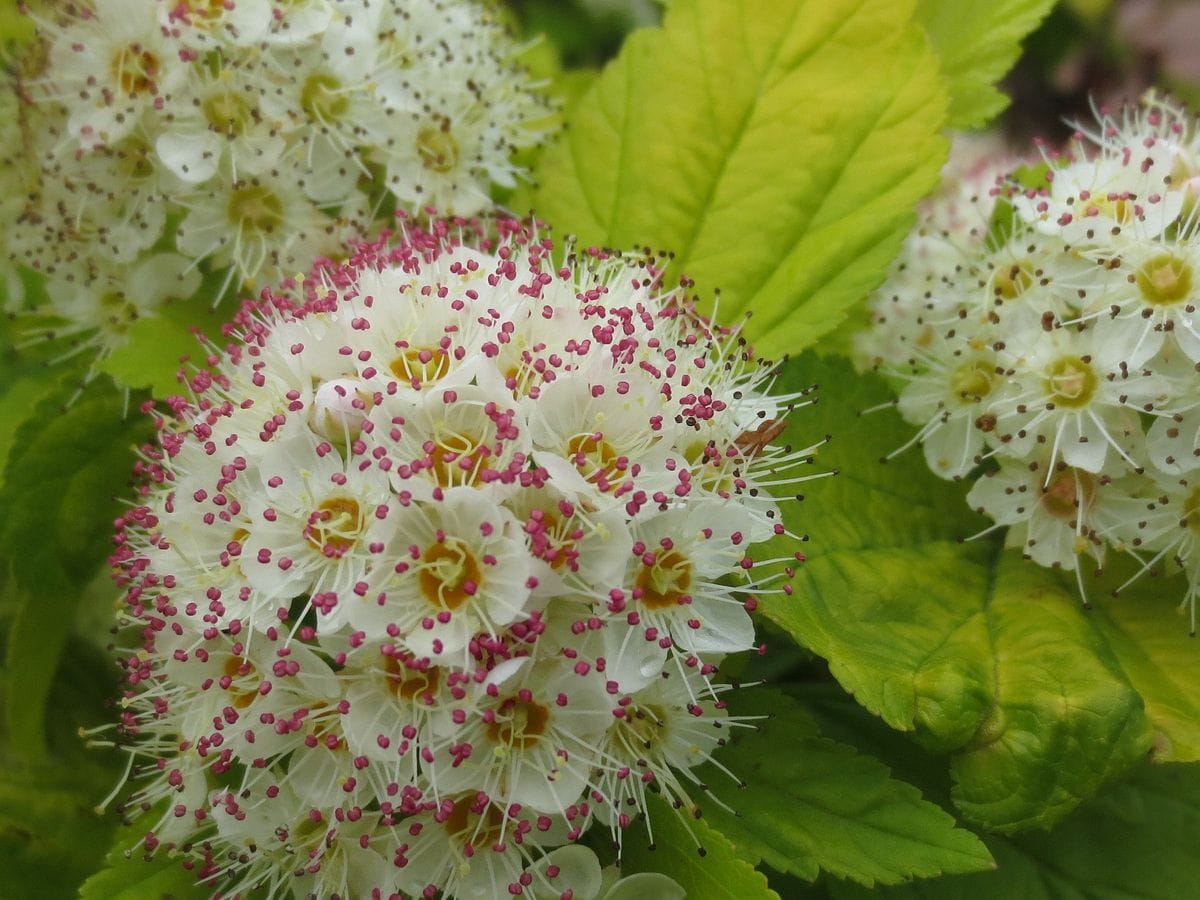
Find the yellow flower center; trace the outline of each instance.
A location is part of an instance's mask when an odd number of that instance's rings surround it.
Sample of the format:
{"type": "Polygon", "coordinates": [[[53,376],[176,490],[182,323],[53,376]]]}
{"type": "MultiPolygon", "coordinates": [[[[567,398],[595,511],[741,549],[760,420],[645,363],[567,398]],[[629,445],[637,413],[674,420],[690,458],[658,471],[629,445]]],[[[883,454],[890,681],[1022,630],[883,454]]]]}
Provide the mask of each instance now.
{"type": "Polygon", "coordinates": [[[237,188],[231,193],[227,208],[227,216],[231,224],[245,231],[262,234],[270,234],[283,224],[284,218],[283,202],[279,197],[264,186],[252,184],[237,188]]]}
{"type": "Polygon", "coordinates": [[[336,122],[346,115],[350,107],[350,100],[342,91],[342,83],[333,76],[324,72],[317,72],[307,77],[301,90],[300,102],[303,109],[313,119],[320,122],[336,122]]]}
{"type": "Polygon", "coordinates": [[[486,725],[485,731],[488,738],[494,744],[510,748],[526,749],[536,744],[547,731],[550,720],[550,712],[548,708],[531,699],[525,700],[513,697],[504,701],[496,712],[495,718],[486,725]]]}
{"type": "Polygon", "coordinates": [[[994,366],[988,366],[984,360],[971,360],[960,366],[952,375],[950,381],[951,389],[956,397],[966,402],[977,402],[990,395],[992,391],[995,375],[994,366]]]}
{"type": "Polygon", "coordinates": [[[432,347],[409,347],[389,363],[389,370],[400,380],[407,384],[426,384],[438,381],[449,373],[451,365],[449,354],[440,348],[432,347]]]}
{"type": "Polygon", "coordinates": [[[1057,406],[1079,408],[1087,405],[1094,395],[1099,382],[1099,378],[1087,360],[1077,356],[1064,356],[1055,361],[1048,370],[1047,389],[1051,395],[1050,400],[1057,406]]]}
{"type": "Polygon", "coordinates": [[[161,62],[157,56],[138,43],[133,43],[119,50],[112,58],[110,65],[111,72],[121,91],[132,97],[155,92],[156,88],[156,79],[161,67],[161,62]]]}
{"type": "Polygon", "coordinates": [[[441,678],[441,669],[434,666],[419,666],[414,664],[411,656],[404,657],[393,654],[384,657],[383,668],[393,691],[398,699],[410,702],[422,698],[427,694],[434,694],[440,686],[441,678]]]}
{"type": "Polygon", "coordinates": [[[458,166],[459,147],[447,128],[424,127],[419,131],[416,144],[418,155],[424,168],[440,174],[450,173],[458,166]]]}
{"type": "Polygon", "coordinates": [[[1194,488],[1184,502],[1181,523],[1195,534],[1200,537],[1200,486],[1194,488]]]}
{"type": "Polygon", "coordinates": [[[593,434],[577,434],[568,441],[567,454],[583,477],[591,483],[604,482],[603,488],[610,491],[620,483],[621,470],[617,465],[619,454],[607,441],[593,434]]]}
{"type": "Polygon", "coordinates": [[[251,125],[254,117],[254,112],[249,103],[237,94],[229,91],[222,91],[211,95],[203,101],[202,111],[212,130],[231,138],[243,135],[251,125]]]}
{"type": "Polygon", "coordinates": [[[1043,509],[1054,518],[1064,521],[1074,521],[1080,513],[1081,508],[1085,514],[1095,500],[1096,484],[1094,476],[1085,471],[1068,467],[1057,473],[1043,490],[1040,500],[1043,509]]]}
{"type": "Polygon", "coordinates": [[[431,454],[433,462],[432,470],[437,483],[443,487],[464,486],[475,486],[479,483],[487,457],[487,452],[479,438],[473,435],[446,429],[439,432],[433,440],[434,448],[431,454]]]}
{"type": "Polygon", "coordinates": [[[1034,284],[1033,268],[1027,260],[1014,263],[1006,269],[997,269],[993,279],[993,291],[995,295],[1004,299],[1016,299],[1034,284]]]}
{"type": "Polygon", "coordinates": [[[304,533],[310,545],[322,553],[339,557],[345,554],[354,547],[366,527],[366,516],[357,499],[349,497],[332,497],[323,501],[310,519],[304,533]]]}
{"type": "Polygon", "coordinates": [[[1187,261],[1169,254],[1163,254],[1154,258],[1137,270],[1135,280],[1145,302],[1153,306],[1162,306],[1171,305],[1187,300],[1191,293],[1193,282],[1193,269],[1187,261]]]}

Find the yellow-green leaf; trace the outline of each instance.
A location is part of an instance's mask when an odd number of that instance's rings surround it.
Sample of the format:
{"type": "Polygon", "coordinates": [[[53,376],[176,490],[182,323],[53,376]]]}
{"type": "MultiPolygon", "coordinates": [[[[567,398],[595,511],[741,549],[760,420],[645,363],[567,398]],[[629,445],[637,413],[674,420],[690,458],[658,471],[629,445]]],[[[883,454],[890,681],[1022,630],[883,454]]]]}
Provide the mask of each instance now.
{"type": "Polygon", "coordinates": [[[1108,579],[1090,584],[1093,609],[1082,606],[1073,579],[1022,560],[1016,550],[1001,550],[999,537],[960,542],[988,525],[965,504],[966,483],[945,482],[930,474],[920,452],[906,453],[885,464],[880,459],[906,442],[913,431],[890,409],[859,415],[891,399],[890,388],[874,375],[856,376],[846,361],[807,356],[793,364],[788,375],[795,385],[822,382],[820,405],[793,416],[797,439],[816,430],[834,435],[818,461],[841,471],[838,476],[808,485],[806,502],[793,513],[792,528],[808,532],[807,560],[796,572],[794,597],[764,603],[766,614],[830,663],[831,672],[861,704],[930,747],[950,754],[955,802],[969,819],[1004,832],[1054,824],[1107,783],[1124,775],[1152,750],[1162,760],[1195,760],[1200,749],[1200,712],[1190,686],[1200,683],[1200,651],[1173,607],[1181,584],[1149,578],[1116,599],[1110,593],[1125,573],[1117,560],[1108,579]]]}
{"type": "Polygon", "coordinates": [[[624,249],[646,247],[676,254],[669,273],[690,275],[706,296],[721,289],[720,317],[728,323],[747,310],[755,313],[748,332],[768,356],[804,347],[835,327],[880,279],[911,223],[915,203],[934,183],[947,149],[941,135],[946,99],[936,60],[907,0],[678,0],[669,7],[662,27],[633,32],[618,56],[571,111],[562,140],[546,154],[537,174],[536,213],[561,231],[577,234],[582,242],[624,249]]]}

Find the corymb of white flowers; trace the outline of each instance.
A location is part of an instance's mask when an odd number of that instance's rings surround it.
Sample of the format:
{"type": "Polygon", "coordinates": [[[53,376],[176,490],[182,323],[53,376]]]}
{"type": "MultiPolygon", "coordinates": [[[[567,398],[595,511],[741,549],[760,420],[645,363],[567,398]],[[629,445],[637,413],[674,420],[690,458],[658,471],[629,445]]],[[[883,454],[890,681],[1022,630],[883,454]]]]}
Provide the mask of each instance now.
{"type": "Polygon", "coordinates": [[[597,856],[579,841],[594,825],[619,847],[625,827],[644,818],[652,794],[688,814],[704,784],[695,773],[740,721],[726,713],[716,669],[723,656],[756,647],[751,611],[767,581],[753,547],[786,532],[774,492],[798,482],[812,452],[777,446],[782,414],[802,396],[768,396],[773,369],[755,360],[743,341],[699,318],[681,291],[663,291],[655,265],[598,252],[560,255],[533,228],[505,219],[487,226],[461,221],[406,228],[399,243],[364,245],[345,267],[323,264],[289,297],[267,293],[238,316],[238,341],[190,377],[140,464],[141,498],[119,523],[115,560],[142,645],[122,654],[129,685],[122,718],[135,788],[125,812],[151,811],[144,849],[177,848],[198,877],[227,896],[258,887],[268,896],[371,897],[674,897],[683,893],[662,876],[636,876],[606,893],[597,856]]]}
{"type": "Polygon", "coordinates": [[[1200,586],[1200,374],[1200,134],[1192,117],[1169,102],[1151,96],[1116,118],[1101,112],[1096,126],[1079,132],[1065,154],[1042,150],[1042,160],[997,178],[1012,162],[968,164],[930,204],[888,283],[872,298],[876,325],[859,343],[863,357],[907,382],[898,398],[901,415],[916,425],[931,470],[948,479],[965,477],[987,462],[967,497],[970,504],[1008,530],[1008,541],[1040,564],[1075,571],[1082,591],[1083,558],[1103,566],[1107,548],[1132,553],[1140,560],[1139,575],[1164,563],[1184,572],[1187,584],[1181,607],[1189,612],[1193,633],[1200,586]]]}
{"type": "Polygon", "coordinates": [[[339,257],[352,237],[377,230],[372,223],[390,221],[391,209],[435,206],[445,214],[472,215],[489,206],[491,185],[512,187],[520,168],[513,155],[539,142],[546,132],[547,105],[515,60],[521,49],[485,4],[471,0],[81,0],[33,7],[40,40],[13,64],[6,88],[19,113],[1,124],[10,186],[28,200],[15,226],[6,231],[5,257],[48,275],[47,293],[54,310],[102,350],[121,345],[132,323],[170,299],[195,293],[203,272],[222,273],[208,300],[234,286],[276,282],[324,257],[339,257]]]}

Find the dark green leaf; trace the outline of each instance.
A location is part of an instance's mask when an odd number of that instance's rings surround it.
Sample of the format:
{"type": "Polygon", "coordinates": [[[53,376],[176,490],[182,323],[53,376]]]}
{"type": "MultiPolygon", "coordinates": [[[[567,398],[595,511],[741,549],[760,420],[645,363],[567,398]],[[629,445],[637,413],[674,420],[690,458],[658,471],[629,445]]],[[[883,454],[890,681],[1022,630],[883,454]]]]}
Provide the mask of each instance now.
{"type": "Polygon", "coordinates": [[[64,410],[58,398],[43,401],[17,432],[0,498],[5,515],[0,527],[0,566],[11,572],[13,588],[21,601],[12,628],[6,668],[7,696],[22,698],[20,703],[7,703],[5,719],[15,750],[24,755],[34,757],[41,751],[46,697],[82,591],[110,550],[112,522],[119,508],[116,496],[125,494],[136,446],[148,436],[148,422],[137,413],[126,419],[124,398],[112,388],[96,382],[75,404],[64,410]]]}

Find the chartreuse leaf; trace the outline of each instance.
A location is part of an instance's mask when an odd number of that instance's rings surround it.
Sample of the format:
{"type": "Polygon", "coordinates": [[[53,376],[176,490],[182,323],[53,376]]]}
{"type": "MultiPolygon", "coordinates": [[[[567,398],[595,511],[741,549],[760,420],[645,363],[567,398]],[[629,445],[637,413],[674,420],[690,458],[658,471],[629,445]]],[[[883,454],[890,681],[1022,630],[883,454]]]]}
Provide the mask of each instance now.
{"type": "Polygon", "coordinates": [[[116,496],[125,492],[136,446],[149,436],[148,423],[138,414],[126,419],[124,397],[112,387],[97,382],[65,411],[56,397],[41,402],[16,434],[0,499],[4,515],[0,528],[0,566],[11,572],[13,592],[21,599],[12,627],[6,667],[6,694],[21,701],[6,703],[5,720],[14,752],[32,758],[41,752],[46,698],[81,593],[110,549],[111,523],[119,508],[116,496]]]}
{"type": "Polygon", "coordinates": [[[763,604],[768,616],[828,662],[832,673],[859,702],[898,729],[913,731],[926,746],[950,753],[955,802],[969,819],[1002,832],[1051,825],[1107,782],[1124,774],[1154,746],[1160,759],[1193,760],[1200,748],[1200,711],[1190,686],[1200,682],[1200,651],[1173,609],[1174,587],[1148,579],[1115,599],[1109,595],[1117,579],[1092,586],[1094,609],[1084,609],[1071,579],[1028,563],[993,539],[959,541],[987,526],[964,502],[967,485],[941,481],[929,472],[918,450],[882,464],[880,458],[907,442],[913,431],[892,410],[858,414],[891,399],[889,388],[875,375],[856,377],[846,361],[808,356],[792,365],[785,377],[796,384],[822,382],[821,403],[792,417],[793,444],[814,432],[834,435],[819,460],[841,474],[811,484],[791,526],[809,533],[808,559],[796,572],[794,596],[763,604]]]}
{"type": "Polygon", "coordinates": [[[769,888],[765,876],[739,855],[727,838],[700,819],[686,821],[664,801],[651,797],[647,809],[652,828],[652,838],[640,830],[628,830],[623,838],[621,868],[624,875],[640,872],[658,872],[669,876],[684,888],[687,897],[708,900],[779,900],[779,895],[769,888]]]}
{"type": "MultiPolygon", "coordinates": [[[[758,731],[740,733],[721,757],[722,763],[745,781],[745,788],[727,795],[736,815],[714,803],[705,807],[706,820],[733,841],[738,851],[753,864],[762,861],[776,869],[811,881],[822,871],[868,885],[897,883],[912,878],[991,869],[991,857],[976,835],[956,827],[953,818],[937,806],[924,800],[915,787],[890,777],[887,767],[847,746],[822,738],[810,716],[783,693],[755,690],[740,691],[730,705],[734,715],[772,715],[758,731]]],[[[698,774],[720,796],[729,779],[715,770],[698,774]]]]}
{"type": "Polygon", "coordinates": [[[169,304],[155,315],[142,317],[130,327],[127,342],[110,353],[99,365],[100,370],[110,375],[124,386],[134,388],[149,388],[155,397],[164,397],[182,392],[177,374],[188,366],[181,358],[203,366],[205,351],[195,330],[211,335],[219,334],[221,324],[227,321],[231,315],[229,307],[215,311],[200,299],[169,304]]]}
{"type": "Polygon", "coordinates": [[[201,335],[223,348],[222,331],[238,306],[227,296],[217,305],[213,301],[226,287],[227,272],[220,270],[206,273],[200,286],[190,299],[169,301],[149,316],[143,316],[130,326],[125,343],[113,350],[99,365],[99,370],[110,375],[125,388],[149,388],[154,396],[160,398],[179,393],[181,389],[177,375],[188,363],[203,365],[206,351],[201,341],[201,335]]]}
{"type": "Polygon", "coordinates": [[[34,26],[32,20],[21,12],[17,3],[5,3],[0,5],[0,44],[8,42],[23,43],[32,39],[34,35],[34,26]]]}
{"type": "Polygon", "coordinates": [[[1019,56],[1023,39],[1037,27],[1054,5],[1054,0],[995,0],[985,3],[965,3],[960,0],[917,0],[917,16],[942,60],[942,70],[950,89],[949,128],[970,129],[981,127],[1008,106],[1008,98],[993,86],[1004,76],[1019,56]]]}
{"type": "MultiPolygon", "coordinates": [[[[824,895],[839,900],[871,897],[886,900],[1011,900],[1113,900],[1117,897],[1144,900],[1171,900],[1195,894],[1196,865],[1195,836],[1200,828],[1200,765],[1145,766],[1138,766],[1127,780],[1100,793],[1051,831],[1012,836],[984,835],[984,840],[998,863],[994,872],[955,876],[867,892],[852,884],[831,880],[823,882],[824,895]]],[[[818,717],[822,730],[882,758],[921,785],[931,799],[949,802],[943,763],[916,748],[901,733],[889,732],[848,698],[832,696],[825,686],[800,688],[795,692],[818,717]]]]}
{"type": "Polygon", "coordinates": [[[946,100],[935,57],[919,27],[912,22],[913,3],[906,0],[674,0],[661,26],[632,33],[618,56],[570,112],[562,140],[545,155],[537,174],[536,213],[556,228],[578,235],[582,243],[629,249],[648,246],[676,254],[667,277],[686,272],[706,295],[721,289],[721,319],[731,323],[741,312],[754,311],[747,331],[768,355],[807,346],[835,327],[880,279],[911,223],[915,202],[933,185],[947,150],[941,129],[946,100]]]}
{"type": "MultiPolygon", "coordinates": [[[[118,839],[104,860],[104,865],[83,883],[79,891],[79,900],[204,900],[212,895],[212,891],[197,884],[194,871],[185,868],[179,858],[162,849],[149,858],[141,845],[146,829],[135,824],[118,832],[118,839]]],[[[157,815],[151,815],[148,820],[156,819],[157,815]]]]}

